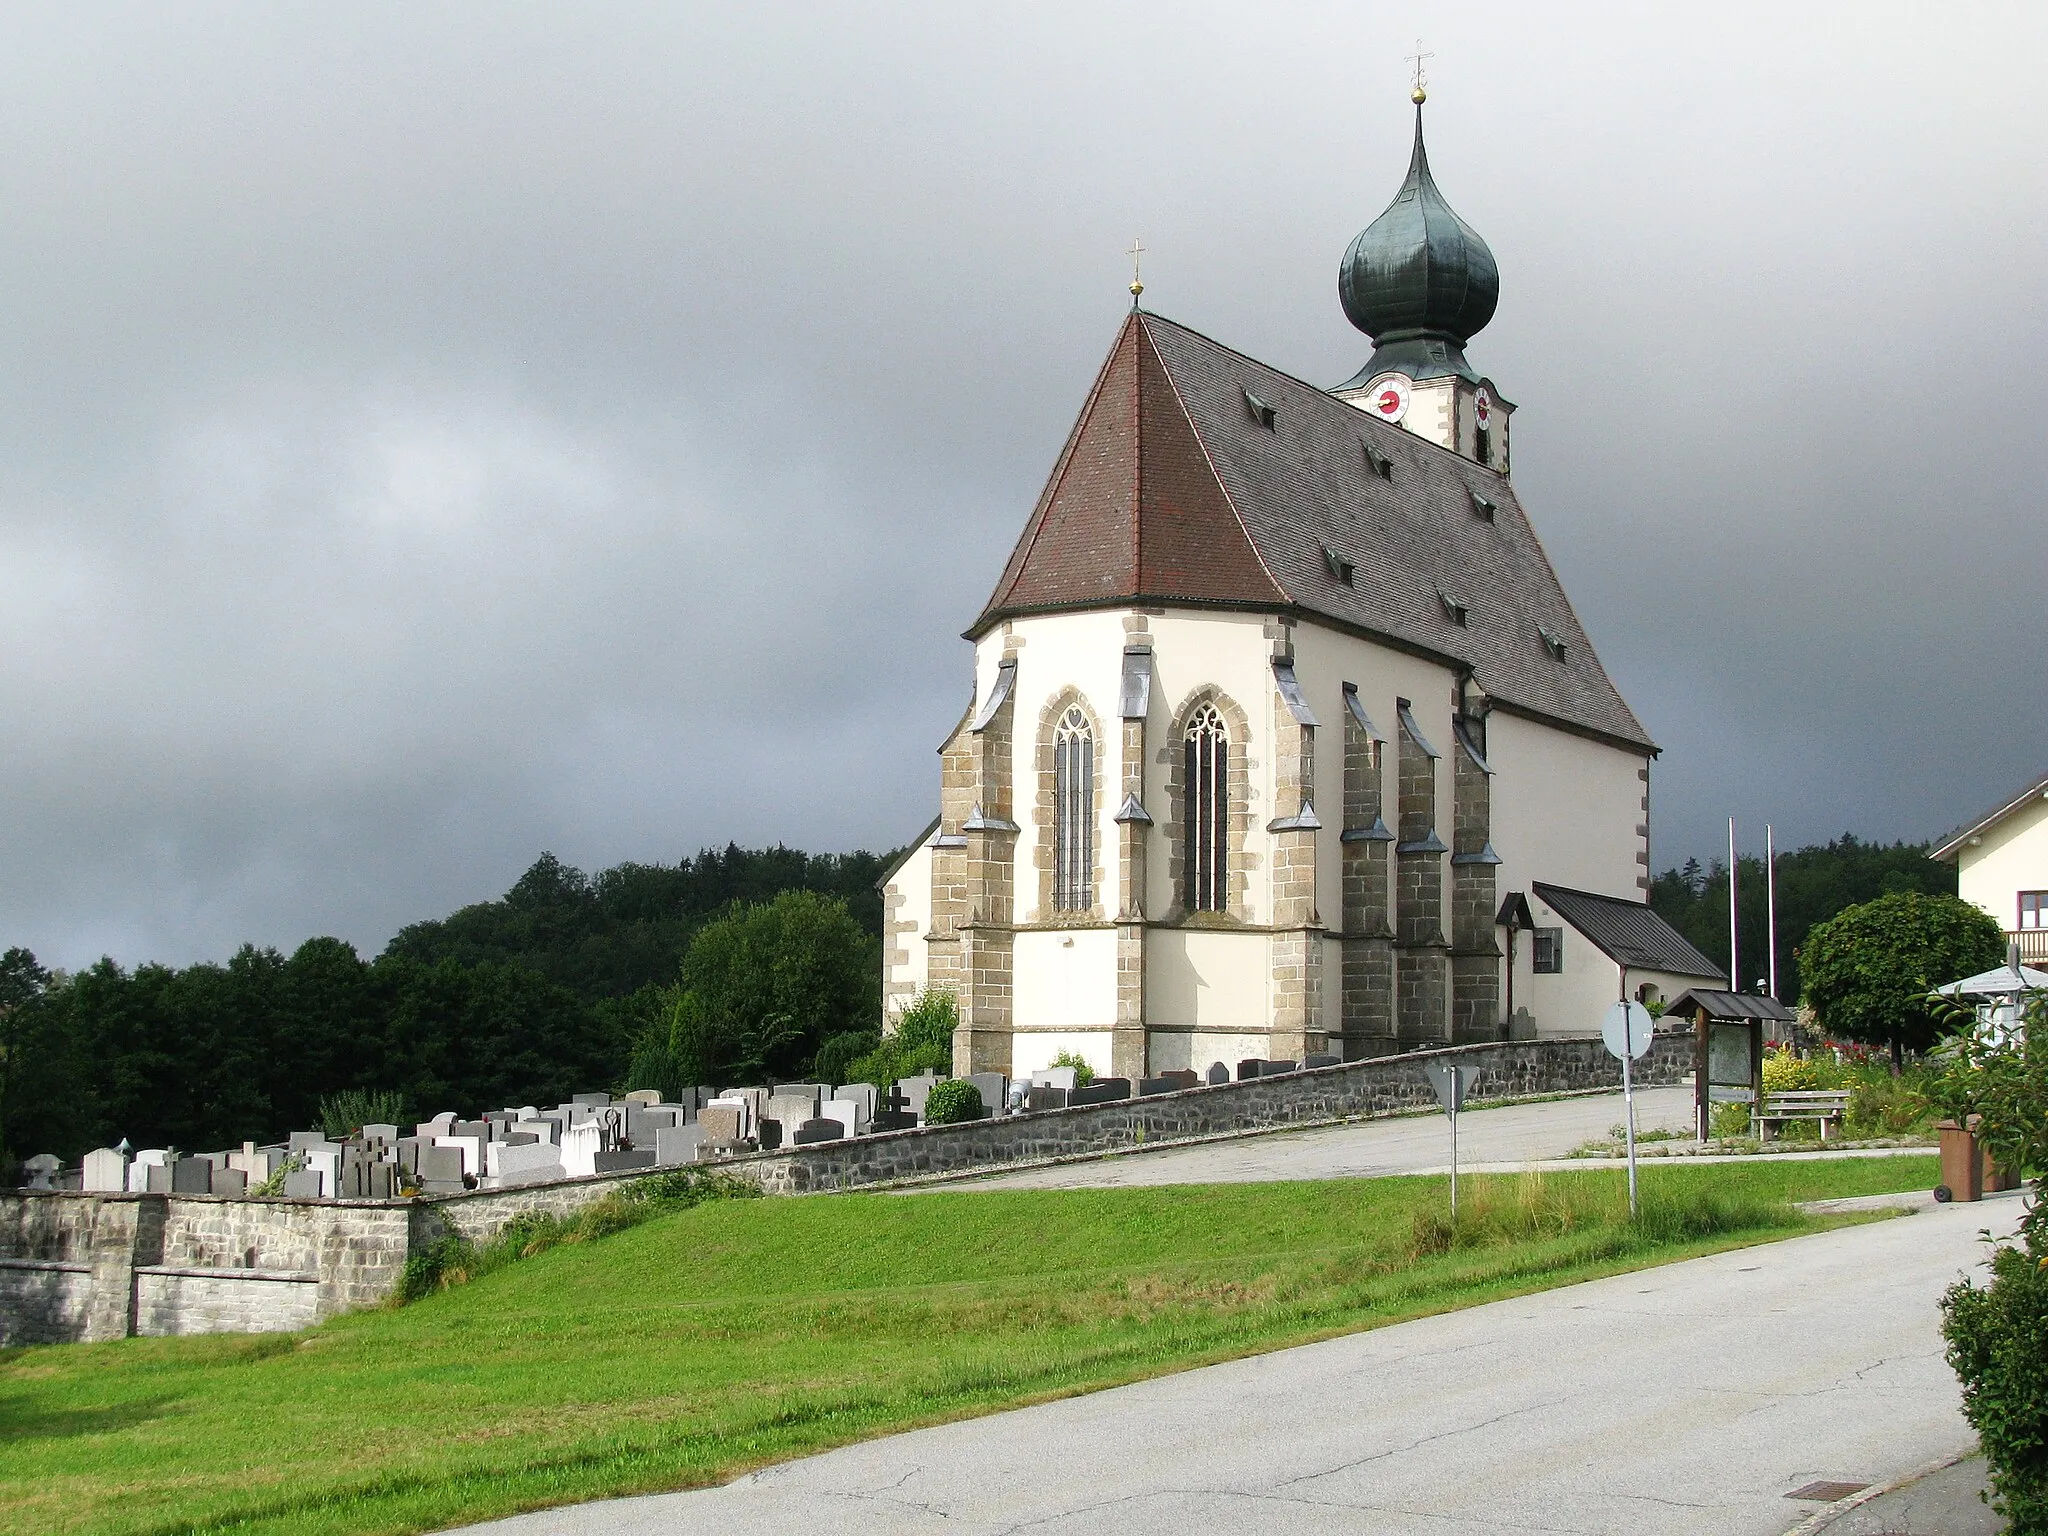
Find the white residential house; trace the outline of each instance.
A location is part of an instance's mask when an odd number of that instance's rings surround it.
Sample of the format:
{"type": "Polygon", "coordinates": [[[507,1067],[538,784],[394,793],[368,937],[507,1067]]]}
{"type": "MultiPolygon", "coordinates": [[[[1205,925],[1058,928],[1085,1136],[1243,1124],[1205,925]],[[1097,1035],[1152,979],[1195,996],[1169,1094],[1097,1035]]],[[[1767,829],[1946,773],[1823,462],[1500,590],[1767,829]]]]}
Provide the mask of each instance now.
{"type": "Polygon", "coordinates": [[[2004,927],[2024,964],[2048,968],[2048,776],[2044,776],[1944,838],[1930,856],[1957,866],[1959,895],[1988,913],[2004,927]]]}

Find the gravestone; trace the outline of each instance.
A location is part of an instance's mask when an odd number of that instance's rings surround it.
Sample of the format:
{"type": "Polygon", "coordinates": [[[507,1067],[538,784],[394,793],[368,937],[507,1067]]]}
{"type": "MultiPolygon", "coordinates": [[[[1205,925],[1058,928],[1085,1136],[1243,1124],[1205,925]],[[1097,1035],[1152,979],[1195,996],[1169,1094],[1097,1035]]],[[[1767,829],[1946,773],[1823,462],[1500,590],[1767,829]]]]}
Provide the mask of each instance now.
{"type": "Polygon", "coordinates": [[[177,1194],[211,1194],[212,1164],[204,1158],[184,1157],[170,1165],[170,1192],[177,1194]]]}
{"type": "Polygon", "coordinates": [[[396,1142],[399,1137],[399,1128],[394,1124],[380,1123],[363,1126],[362,1133],[365,1142],[376,1141],[389,1145],[396,1142]]]}
{"type": "Polygon", "coordinates": [[[489,1122],[484,1120],[457,1120],[444,1135],[451,1137],[472,1139],[481,1143],[488,1142],[492,1136],[492,1128],[489,1122]]]}
{"type": "Polygon", "coordinates": [[[1225,1064],[1219,1061],[1211,1064],[1206,1073],[1206,1080],[1209,1085],[1219,1085],[1230,1082],[1232,1078],[1230,1070],[1225,1064]]]}
{"type": "Polygon", "coordinates": [[[628,1105],[649,1106],[662,1102],[662,1096],[658,1089],[637,1089],[625,1094],[623,1101],[628,1105]]]}
{"type": "Polygon", "coordinates": [[[1028,1089],[1025,1104],[1026,1112],[1039,1112],[1062,1109],[1068,1106],[1070,1093],[1067,1089],[1033,1082],[1028,1089]]]}
{"type": "MultiPolygon", "coordinates": [[[[784,1122],[773,1118],[766,1118],[760,1121],[756,1129],[756,1140],[761,1151],[777,1151],[784,1143],[784,1122]]],[[[791,1131],[803,1121],[791,1122],[791,1131]]]]}
{"type": "Polygon", "coordinates": [[[1258,1076],[1265,1077],[1289,1074],[1299,1070],[1298,1064],[1291,1061],[1280,1061],[1268,1060],[1259,1062],[1258,1076]]]}
{"type": "Polygon", "coordinates": [[[332,1145],[323,1131],[295,1131],[290,1133],[288,1140],[288,1150],[295,1155],[312,1147],[324,1147],[332,1145]]]}
{"type": "Polygon", "coordinates": [[[727,1103],[714,1101],[703,1108],[697,1117],[702,1143],[727,1148],[736,1146],[741,1142],[746,1109],[744,1103],[727,1103]]]}
{"type": "Polygon", "coordinates": [[[1031,1074],[1031,1082],[1071,1092],[1077,1085],[1077,1069],[1069,1066],[1058,1066],[1039,1069],[1031,1074]]]}
{"type": "Polygon", "coordinates": [[[509,1131],[493,1140],[491,1146],[517,1146],[545,1144],[543,1138],[531,1132],[509,1131]]]}
{"type": "Polygon", "coordinates": [[[1140,1078],[1136,1085],[1136,1094],[1141,1097],[1164,1094],[1176,1091],[1179,1085],[1169,1078],[1162,1077],[1140,1078]]]}
{"type": "Polygon", "coordinates": [[[1158,1077],[1175,1085],[1175,1091],[1196,1088],[1204,1085],[1202,1077],[1191,1069],[1174,1069],[1161,1072],[1158,1077]]]}
{"type": "Polygon", "coordinates": [[[247,1198],[248,1177],[242,1170],[218,1167],[211,1170],[209,1193],[226,1198],[247,1198]]]}
{"type": "Polygon", "coordinates": [[[26,1158],[21,1165],[21,1174],[23,1186],[30,1189],[49,1190],[55,1186],[55,1177],[63,1168],[62,1160],[53,1154],[43,1153],[26,1158]]]}
{"type": "MultiPolygon", "coordinates": [[[[790,1132],[806,1121],[817,1117],[819,1110],[819,1098],[814,1090],[794,1086],[778,1090],[767,1099],[763,1113],[765,1119],[779,1122],[786,1132],[790,1132]]],[[[768,1145],[764,1135],[763,1146],[768,1145]]]]}
{"type": "Polygon", "coordinates": [[[322,1182],[319,1173],[303,1170],[294,1170],[285,1175],[283,1195],[288,1199],[320,1199],[322,1194],[322,1182]]]}
{"type": "Polygon", "coordinates": [[[608,1093],[599,1092],[571,1095],[570,1106],[603,1106],[608,1105],[612,1102],[611,1097],[608,1093]]]}
{"type": "Polygon", "coordinates": [[[1007,1111],[1009,1080],[1005,1074],[989,1072],[970,1074],[966,1080],[974,1085],[980,1094],[989,1118],[999,1117],[1007,1111]]]}
{"type": "MultiPolygon", "coordinates": [[[[145,1193],[149,1191],[149,1170],[153,1167],[160,1167],[170,1154],[164,1149],[144,1149],[136,1152],[128,1170],[127,1191],[131,1193],[145,1193]]],[[[167,1175],[163,1187],[168,1188],[167,1175]]]]}
{"type": "Polygon", "coordinates": [[[432,1192],[448,1192],[463,1187],[463,1163],[461,1153],[456,1149],[435,1145],[421,1146],[418,1155],[418,1173],[422,1183],[432,1192]]]}
{"type": "Polygon", "coordinates": [[[514,1132],[531,1136],[543,1143],[552,1145],[558,1142],[562,1127],[557,1121],[543,1118],[531,1118],[513,1122],[514,1132]]]}
{"type": "Polygon", "coordinates": [[[385,1200],[396,1198],[398,1194],[397,1168],[394,1164],[381,1161],[368,1166],[369,1182],[367,1198],[385,1200]]]}
{"type": "Polygon", "coordinates": [[[1261,1074],[1264,1063],[1261,1059],[1250,1058],[1238,1061],[1236,1076],[1239,1081],[1256,1080],[1261,1074]]]}
{"type": "Polygon", "coordinates": [[[658,1129],[655,1134],[656,1166],[675,1166],[695,1160],[702,1137],[701,1126],[695,1123],[670,1129],[658,1129]]]}
{"type": "Polygon", "coordinates": [[[567,1177],[584,1177],[595,1173],[595,1156],[605,1148],[602,1127],[594,1121],[586,1121],[570,1127],[563,1135],[559,1153],[559,1158],[567,1177]]]}
{"type": "Polygon", "coordinates": [[[800,1095],[807,1094],[821,1101],[830,1094],[831,1085],[822,1083],[795,1082],[773,1084],[770,1090],[771,1094],[787,1094],[800,1095]]]}
{"type": "Polygon", "coordinates": [[[596,1152],[594,1160],[594,1172],[600,1174],[614,1173],[653,1168],[656,1162],[656,1153],[651,1148],[645,1151],[625,1149],[596,1152]]]}
{"type": "Polygon", "coordinates": [[[900,1080],[897,1085],[903,1101],[903,1109],[914,1116],[918,1122],[922,1123],[925,1104],[931,1090],[941,1079],[935,1074],[928,1073],[900,1080]]]}
{"type": "Polygon", "coordinates": [[[794,1145],[801,1146],[812,1145],[842,1139],[844,1133],[839,1121],[830,1119],[816,1118],[804,1122],[797,1127],[794,1136],[794,1145]]]}
{"type": "Polygon", "coordinates": [[[87,1153],[83,1163],[82,1189],[93,1192],[124,1192],[127,1187],[127,1171],[129,1160],[126,1155],[113,1148],[101,1148],[87,1153]]]}
{"type": "Polygon", "coordinates": [[[1074,1090],[1068,1097],[1068,1105],[1072,1107],[1120,1101],[1131,1097],[1132,1084],[1128,1078],[1104,1078],[1074,1090]]]}
{"type": "Polygon", "coordinates": [[[1331,1053],[1312,1053],[1304,1057],[1302,1065],[1305,1070],[1324,1068],[1341,1064],[1342,1057],[1331,1053]]]}
{"type": "Polygon", "coordinates": [[[822,1105],[818,1118],[834,1121],[840,1125],[844,1136],[850,1138],[860,1133],[859,1107],[854,1101],[841,1099],[829,1099],[822,1105]]]}
{"type": "Polygon", "coordinates": [[[842,1101],[849,1101],[856,1105],[857,1112],[856,1117],[857,1128],[864,1130],[870,1125],[878,1105],[878,1094],[874,1084],[862,1082],[840,1085],[832,1091],[831,1098],[842,1101]]]}
{"type": "Polygon", "coordinates": [[[422,1148],[431,1145],[431,1139],[414,1136],[400,1138],[394,1147],[394,1155],[400,1168],[415,1175],[419,1173],[419,1158],[422,1148]]]}
{"type": "Polygon", "coordinates": [[[463,1174],[475,1176],[483,1171],[484,1148],[489,1144],[488,1138],[469,1135],[444,1135],[434,1138],[435,1147],[454,1149],[460,1155],[463,1174]]]}
{"type": "Polygon", "coordinates": [[[534,1141],[529,1143],[493,1143],[489,1150],[489,1173],[501,1184],[544,1182],[566,1177],[559,1149],[547,1142],[534,1141]]]}

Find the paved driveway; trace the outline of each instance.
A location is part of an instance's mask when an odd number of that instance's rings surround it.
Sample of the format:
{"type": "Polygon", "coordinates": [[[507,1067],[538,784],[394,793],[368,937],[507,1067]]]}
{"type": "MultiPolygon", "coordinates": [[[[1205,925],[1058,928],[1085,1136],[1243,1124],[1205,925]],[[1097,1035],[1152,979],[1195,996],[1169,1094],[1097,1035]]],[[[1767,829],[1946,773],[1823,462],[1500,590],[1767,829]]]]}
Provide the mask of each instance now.
{"type": "MultiPolygon", "coordinates": [[[[1070,1188],[1362,1177],[1424,1171],[1449,1166],[1449,1123],[1441,1113],[1380,1119],[1312,1130],[1281,1132],[1038,1168],[944,1185],[950,1189],[1003,1188],[1070,1188]]],[[[1523,1162],[1560,1157],[1623,1122],[1623,1096],[1619,1092],[1468,1111],[1459,1119],[1460,1166],[1523,1162]]],[[[1646,1089],[1636,1095],[1638,1133],[1662,1128],[1690,1136],[1693,1123],[1692,1087],[1646,1089]]]]}
{"type": "Polygon", "coordinates": [[[1979,1228],[2011,1228],[2019,1204],[1957,1206],[1631,1274],[1034,1407],[890,1437],[766,1470],[722,1488],[589,1505],[475,1527],[498,1536],[695,1536],[869,1536],[878,1530],[909,1536],[1185,1536],[1189,1531],[1291,1536],[1565,1532],[1641,1536],[1779,1536],[1811,1510],[1784,1495],[1814,1479],[1880,1483],[1970,1443],[1954,1380],[1942,1359],[1935,1300],[1948,1282],[1980,1259],[1979,1228]]]}

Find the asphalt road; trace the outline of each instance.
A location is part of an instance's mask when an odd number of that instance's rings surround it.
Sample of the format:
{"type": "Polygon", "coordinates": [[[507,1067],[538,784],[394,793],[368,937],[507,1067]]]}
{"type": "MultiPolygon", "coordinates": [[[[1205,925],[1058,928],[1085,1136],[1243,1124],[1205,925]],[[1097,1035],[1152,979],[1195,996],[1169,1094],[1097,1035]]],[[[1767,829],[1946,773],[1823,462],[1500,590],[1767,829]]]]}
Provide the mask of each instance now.
{"type": "Polygon", "coordinates": [[[1971,1443],[1938,1334],[1937,1296],[1980,1257],[1979,1229],[2013,1227],[2016,1199],[1922,1213],[1597,1281],[1043,1405],[878,1440],[765,1470],[721,1488],[580,1506],[474,1527],[498,1536],[774,1536],[905,1535],[1182,1536],[1191,1531],[1259,1532],[1259,1536],[1455,1536],[1483,1532],[1611,1533],[1615,1536],[1780,1536],[1814,1510],[1785,1496],[1815,1479],[1881,1484],[1971,1443]]]}
{"type": "MultiPolygon", "coordinates": [[[[1244,1182],[1378,1176],[1425,1171],[1449,1165],[1449,1124],[1441,1113],[1369,1120],[1340,1126],[1264,1134],[992,1175],[944,1185],[950,1189],[1083,1188],[1210,1182],[1244,1182]]],[[[1459,1156],[1462,1167],[1559,1158],[1587,1141],[1603,1137],[1624,1118],[1622,1094],[1618,1092],[1468,1111],[1459,1118],[1459,1156]]],[[[1687,1087],[1646,1089],[1636,1095],[1638,1134],[1658,1128],[1691,1135],[1694,1089],[1687,1087]]]]}

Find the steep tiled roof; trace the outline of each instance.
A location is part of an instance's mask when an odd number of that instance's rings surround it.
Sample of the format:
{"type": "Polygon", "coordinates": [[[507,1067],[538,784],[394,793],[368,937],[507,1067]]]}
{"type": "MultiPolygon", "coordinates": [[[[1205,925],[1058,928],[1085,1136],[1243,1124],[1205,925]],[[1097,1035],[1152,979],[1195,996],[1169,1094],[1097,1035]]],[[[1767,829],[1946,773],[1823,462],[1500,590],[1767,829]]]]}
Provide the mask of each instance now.
{"type": "Polygon", "coordinates": [[[1623,965],[1683,975],[1718,978],[1724,973],[1665,920],[1643,903],[1532,881],[1531,891],[1603,952],[1623,965]]]}
{"type": "Polygon", "coordinates": [[[973,635],[1014,614],[1139,602],[1209,605],[1304,614],[1471,671],[1478,685],[1504,707],[1652,750],[1648,737],[1601,667],[1508,480],[1301,382],[1150,313],[1131,313],[973,635]],[[1349,586],[1331,572],[1333,559],[1354,568],[1349,586]],[[1385,479],[1372,466],[1367,448],[1393,468],[1385,479]],[[1467,623],[1454,623],[1451,604],[1463,605],[1467,623]]]}

